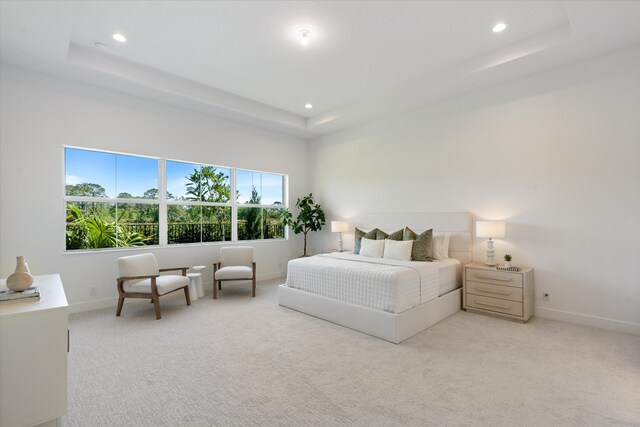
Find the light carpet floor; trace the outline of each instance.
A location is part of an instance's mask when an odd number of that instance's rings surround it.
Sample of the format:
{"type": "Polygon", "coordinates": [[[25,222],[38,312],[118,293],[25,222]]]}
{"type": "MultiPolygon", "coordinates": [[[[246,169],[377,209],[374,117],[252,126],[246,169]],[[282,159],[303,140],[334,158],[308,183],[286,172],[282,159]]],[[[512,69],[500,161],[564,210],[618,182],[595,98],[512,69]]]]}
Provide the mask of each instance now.
{"type": "Polygon", "coordinates": [[[115,318],[115,308],[77,314],[70,316],[71,350],[69,357],[69,405],[63,426],[113,426],[310,425],[535,426],[640,426],[640,337],[535,318],[525,325],[461,311],[397,346],[378,339],[278,306],[276,282],[258,284],[257,297],[251,299],[249,286],[231,285],[222,290],[217,301],[210,294],[187,307],[181,294],[161,298],[162,319],[156,322],[152,304],[143,301],[125,302],[122,317],[115,318]]]}

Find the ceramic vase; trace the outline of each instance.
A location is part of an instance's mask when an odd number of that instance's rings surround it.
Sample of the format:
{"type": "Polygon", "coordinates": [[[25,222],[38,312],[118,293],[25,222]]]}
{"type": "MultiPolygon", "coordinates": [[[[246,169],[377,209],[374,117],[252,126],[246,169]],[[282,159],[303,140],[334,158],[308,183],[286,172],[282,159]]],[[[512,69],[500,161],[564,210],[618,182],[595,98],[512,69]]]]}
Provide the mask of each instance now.
{"type": "Polygon", "coordinates": [[[505,261],[504,266],[506,268],[510,268],[511,266],[511,261],[505,261]]]}
{"type": "Polygon", "coordinates": [[[23,291],[29,288],[33,283],[33,277],[30,273],[28,266],[25,260],[24,256],[17,256],[17,266],[14,274],[13,274],[7,278],[6,283],[7,288],[16,291],[23,291]]]}

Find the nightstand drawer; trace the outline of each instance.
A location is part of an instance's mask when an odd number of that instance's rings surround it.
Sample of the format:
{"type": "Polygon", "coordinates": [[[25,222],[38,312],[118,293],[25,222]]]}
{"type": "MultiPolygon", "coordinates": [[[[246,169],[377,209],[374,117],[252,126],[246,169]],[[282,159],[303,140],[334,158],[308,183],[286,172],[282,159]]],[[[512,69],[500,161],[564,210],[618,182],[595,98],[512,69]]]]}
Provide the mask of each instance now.
{"type": "Polygon", "coordinates": [[[466,270],[466,280],[485,283],[500,285],[522,287],[522,274],[516,273],[511,273],[503,271],[493,271],[468,268],[466,270]]]}
{"type": "Polygon", "coordinates": [[[494,298],[479,296],[471,294],[466,294],[466,305],[470,307],[474,307],[479,309],[509,314],[516,316],[523,316],[523,307],[522,303],[494,298]]]}
{"type": "Polygon", "coordinates": [[[519,302],[523,302],[522,288],[489,284],[467,281],[466,284],[466,292],[472,294],[497,298],[519,302]]]}

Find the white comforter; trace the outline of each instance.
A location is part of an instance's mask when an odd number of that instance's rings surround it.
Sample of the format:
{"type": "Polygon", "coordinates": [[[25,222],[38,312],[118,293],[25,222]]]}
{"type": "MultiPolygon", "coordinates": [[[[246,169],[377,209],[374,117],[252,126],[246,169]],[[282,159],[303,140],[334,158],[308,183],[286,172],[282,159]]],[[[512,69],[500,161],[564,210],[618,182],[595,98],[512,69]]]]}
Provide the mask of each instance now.
{"type": "Polygon", "coordinates": [[[438,297],[438,266],[429,262],[403,261],[365,257],[348,253],[332,253],[297,259],[289,261],[286,286],[338,300],[393,313],[398,313],[438,297]]]}

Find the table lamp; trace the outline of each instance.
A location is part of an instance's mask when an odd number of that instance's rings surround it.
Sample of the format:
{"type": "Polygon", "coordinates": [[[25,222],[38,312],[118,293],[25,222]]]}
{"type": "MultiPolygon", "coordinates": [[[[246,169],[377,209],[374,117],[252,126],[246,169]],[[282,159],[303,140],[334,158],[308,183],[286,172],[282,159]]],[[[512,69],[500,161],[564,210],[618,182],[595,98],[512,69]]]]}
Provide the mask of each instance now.
{"type": "Polygon", "coordinates": [[[334,232],[338,232],[339,234],[338,247],[338,252],[342,252],[343,250],[343,243],[342,232],[344,232],[348,231],[348,223],[345,221],[337,220],[339,221],[331,221],[331,231],[334,232]]]}
{"type": "Polygon", "coordinates": [[[505,237],[506,231],[506,224],[502,221],[476,221],[476,237],[488,237],[486,258],[486,265],[491,266],[497,265],[494,259],[495,252],[493,248],[493,242],[492,237],[496,237],[500,238],[505,237]]]}

